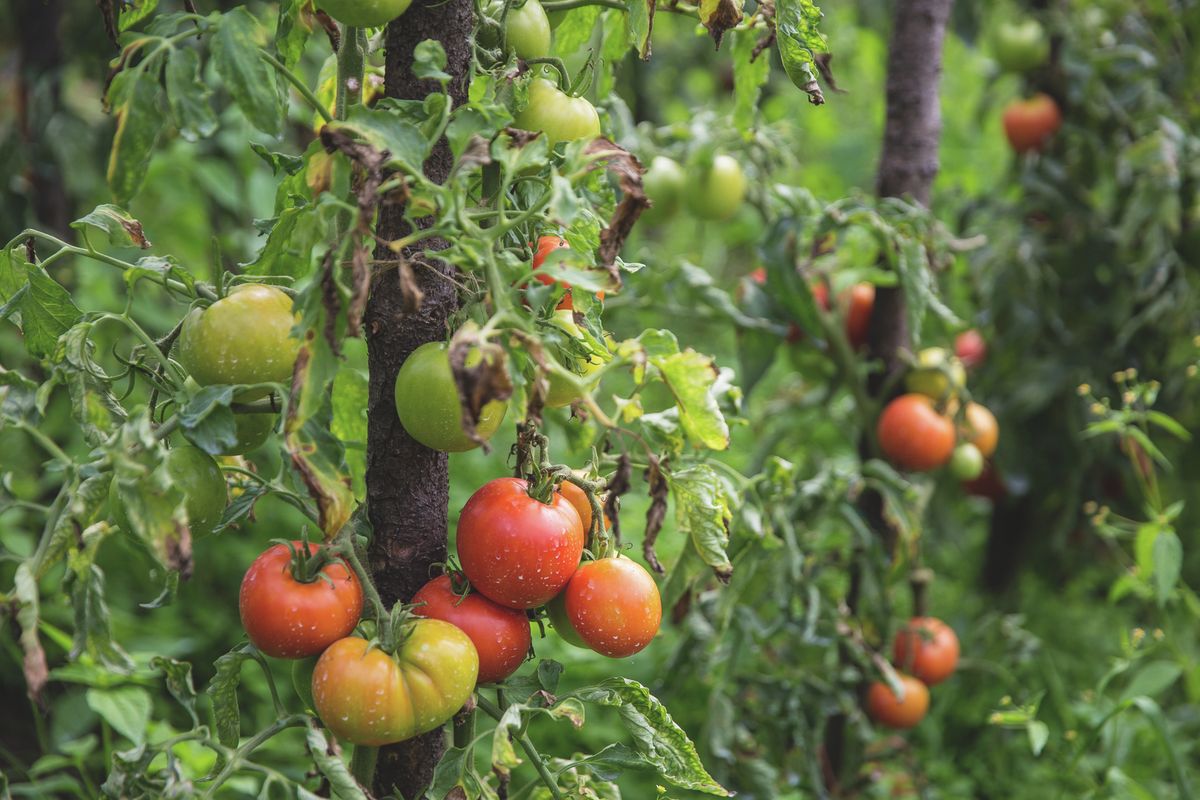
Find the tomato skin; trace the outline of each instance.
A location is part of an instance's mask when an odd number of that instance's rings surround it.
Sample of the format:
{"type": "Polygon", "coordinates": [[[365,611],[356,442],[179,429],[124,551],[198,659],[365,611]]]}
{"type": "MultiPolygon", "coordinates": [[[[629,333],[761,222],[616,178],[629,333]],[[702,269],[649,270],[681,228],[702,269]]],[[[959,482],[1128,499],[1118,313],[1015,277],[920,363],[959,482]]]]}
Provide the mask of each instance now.
{"type": "Polygon", "coordinates": [[[539,0],[528,0],[519,8],[511,7],[505,19],[505,38],[508,50],[522,59],[542,58],[548,55],[550,50],[551,32],[549,19],[539,0]]]}
{"type": "Polygon", "coordinates": [[[961,481],[972,481],[980,477],[983,472],[985,464],[984,458],[977,447],[969,442],[965,442],[955,447],[949,463],[949,468],[953,477],[961,481]]]}
{"type": "Polygon", "coordinates": [[[259,413],[245,414],[239,413],[234,415],[236,430],[236,441],[234,445],[221,451],[219,455],[243,455],[263,445],[274,431],[277,419],[276,415],[272,413],[259,413]]]}
{"type": "Polygon", "coordinates": [[[1017,22],[1003,21],[995,29],[992,45],[996,60],[1003,69],[1010,72],[1024,72],[1044,64],[1050,55],[1050,43],[1041,24],[1032,18],[1017,22]]]}
{"type": "Polygon", "coordinates": [[[858,349],[866,344],[875,300],[876,290],[873,284],[863,282],[856,284],[843,294],[841,298],[845,312],[845,329],[847,337],[853,349],[858,349]]]}
{"type": "Polygon", "coordinates": [[[928,710],[929,700],[929,692],[925,684],[913,677],[906,675],[899,675],[904,692],[904,696],[902,700],[882,681],[873,682],[869,687],[866,704],[868,713],[875,721],[887,727],[902,729],[912,728],[924,718],[928,710]]]}
{"type": "Polygon", "coordinates": [[[442,620],[456,626],[470,638],[476,650],[479,662],[477,682],[481,684],[501,681],[513,674],[523,663],[531,646],[531,635],[529,619],[523,612],[498,605],[475,591],[462,597],[454,591],[451,579],[447,574],[432,579],[414,595],[411,602],[417,606],[412,612],[418,616],[442,620]]]}
{"type": "Polygon", "coordinates": [[[1011,102],[1003,111],[1003,124],[1006,135],[1012,148],[1016,153],[1021,154],[1041,149],[1058,130],[1062,122],[1062,114],[1057,104],[1049,95],[1039,94],[1031,99],[1023,101],[1019,100],[1011,102]]]}
{"type": "MultiPolygon", "coordinates": [[[[267,549],[253,562],[243,578],[239,595],[239,607],[242,623],[251,642],[264,654],[279,658],[296,659],[316,655],[334,642],[351,633],[360,619],[363,601],[362,589],[355,575],[344,563],[336,562],[326,565],[320,572],[330,580],[319,578],[309,583],[297,582],[290,569],[291,554],[286,546],[280,544],[267,549]]],[[[308,553],[313,555],[318,548],[309,542],[308,553]]],[[[295,540],[293,545],[299,552],[304,544],[295,540]]]]}
{"type": "MultiPolygon", "coordinates": [[[[443,342],[428,342],[413,351],[398,371],[395,384],[395,403],[400,422],[412,438],[429,448],[449,452],[463,452],[480,446],[467,436],[462,427],[462,406],[450,366],[447,345],[443,342]]],[[[483,408],[475,430],[484,441],[491,437],[499,427],[507,411],[507,403],[498,400],[487,403],[483,408]]],[[[467,356],[466,366],[474,366],[482,359],[477,351],[467,356]]]]}
{"type": "MultiPolygon", "coordinates": [[[[556,311],[573,311],[574,307],[570,284],[548,275],[537,273],[549,254],[558,249],[569,249],[569,245],[564,238],[552,235],[544,235],[539,237],[536,250],[532,262],[532,268],[535,272],[534,277],[541,283],[545,285],[562,284],[566,291],[556,307],[556,311]]],[[[604,300],[604,291],[596,292],[596,298],[604,300]]]]}
{"type": "Polygon", "coordinates": [[[325,725],[337,735],[358,745],[379,746],[402,741],[440,727],[461,708],[475,689],[479,660],[470,638],[455,626],[438,619],[418,619],[412,624],[408,637],[393,656],[370,646],[367,640],[351,636],[334,642],[319,658],[313,673],[312,686],[315,708],[325,725]]]}
{"type": "Polygon", "coordinates": [[[955,672],[960,654],[959,640],[952,628],[939,619],[931,617],[914,617],[904,628],[897,632],[893,644],[893,663],[900,669],[913,675],[928,686],[933,686],[947,679],[955,672]]]}
{"type": "Polygon", "coordinates": [[[925,395],[909,393],[896,398],[889,403],[878,420],[877,434],[881,450],[888,459],[901,468],[916,471],[929,471],[941,466],[950,459],[955,445],[955,432],[952,420],[935,409],[933,401],[925,395]]]}
{"type": "Polygon", "coordinates": [[[228,384],[248,384],[269,382],[290,383],[299,345],[298,341],[290,336],[295,320],[290,296],[274,287],[258,284],[247,284],[235,288],[206,309],[194,309],[185,317],[177,343],[177,358],[199,385],[228,384]]]}
{"type": "Polygon", "coordinates": [[[732,218],[742,205],[747,189],[747,181],[741,166],[737,160],[727,154],[717,154],[708,168],[693,166],[687,175],[685,201],[690,212],[700,219],[722,221],[732,218]]]}
{"type": "Polygon", "coordinates": [[[589,650],[591,649],[574,628],[567,613],[565,603],[565,592],[559,594],[545,606],[549,620],[558,636],[567,643],[579,648],[589,650]]]}
{"type": "Polygon", "coordinates": [[[678,213],[683,203],[686,179],[683,168],[673,159],[660,155],[653,158],[649,167],[643,175],[643,188],[652,205],[642,213],[640,220],[649,225],[657,225],[670,219],[678,213]]]}
{"type": "Polygon", "coordinates": [[[582,556],[585,538],[579,515],[569,501],[556,492],[548,505],[529,496],[527,481],[515,478],[497,478],[487,483],[474,493],[462,509],[457,526],[457,551],[463,570],[473,587],[493,601],[510,608],[527,609],[545,604],[561,591],[571,578],[582,556]]]}
{"type": "Polygon", "coordinates": [[[998,442],[999,430],[997,420],[990,410],[980,404],[972,402],[965,407],[965,416],[967,440],[975,446],[985,458],[990,458],[995,452],[998,442]]]}
{"type": "Polygon", "coordinates": [[[564,481],[558,486],[558,491],[576,510],[580,517],[585,536],[592,529],[593,515],[592,508],[586,492],[575,484],[569,481],[564,481]]]}
{"type": "Polygon", "coordinates": [[[411,0],[317,0],[316,5],[322,10],[326,11],[331,17],[347,26],[354,27],[379,27],[385,25],[403,14],[411,4],[411,0]]]}
{"type": "Polygon", "coordinates": [[[516,127],[526,130],[544,133],[552,146],[560,142],[595,138],[601,135],[600,119],[595,107],[584,97],[571,97],[559,89],[557,85],[544,78],[534,78],[529,87],[527,106],[516,114],[514,120],[516,127]]]}
{"type": "Polygon", "coordinates": [[[593,650],[609,657],[620,658],[635,654],[647,646],[659,629],[662,613],[660,593],[654,579],[646,569],[632,560],[618,556],[584,563],[578,568],[564,592],[567,617],[578,636],[593,650]]]}
{"type": "MultiPolygon", "coordinates": [[[[193,536],[198,536],[210,534],[221,518],[228,503],[228,489],[221,468],[214,459],[202,450],[190,445],[171,448],[164,461],[164,466],[171,479],[184,494],[184,507],[188,520],[188,527],[193,536]]],[[[123,529],[132,530],[126,513],[121,503],[115,477],[110,486],[109,500],[114,522],[123,529]]]]}
{"type": "Polygon", "coordinates": [[[955,352],[965,368],[972,369],[985,362],[987,351],[987,343],[977,329],[969,329],[958,334],[955,341],[955,352]]]}

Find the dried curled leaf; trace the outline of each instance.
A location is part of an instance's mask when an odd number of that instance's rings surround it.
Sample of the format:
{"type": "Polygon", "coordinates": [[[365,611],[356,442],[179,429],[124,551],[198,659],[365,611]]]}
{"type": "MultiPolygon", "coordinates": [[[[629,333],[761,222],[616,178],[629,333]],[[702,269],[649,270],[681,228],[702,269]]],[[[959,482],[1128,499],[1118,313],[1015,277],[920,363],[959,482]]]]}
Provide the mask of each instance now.
{"type": "Polygon", "coordinates": [[[613,536],[617,544],[621,544],[619,505],[620,497],[630,490],[632,470],[630,458],[627,453],[623,453],[619,456],[616,469],[607,486],[607,490],[604,502],[604,512],[611,523],[613,536]]]}
{"type": "Polygon", "coordinates": [[[743,0],[701,0],[699,11],[700,20],[714,40],[718,49],[725,32],[731,29],[741,22],[743,15],[743,0]]]}
{"type": "Polygon", "coordinates": [[[612,218],[600,235],[600,246],[597,253],[599,265],[607,270],[615,288],[619,288],[621,284],[620,274],[615,265],[616,258],[639,216],[651,205],[645,194],[642,179],[645,169],[634,155],[604,137],[598,137],[588,144],[585,153],[596,157],[592,167],[604,166],[616,175],[622,194],[622,199],[614,211],[612,218]]]}
{"type": "Polygon", "coordinates": [[[668,506],[669,484],[661,472],[659,461],[652,457],[646,472],[646,479],[649,485],[651,504],[647,511],[645,536],[643,544],[643,554],[647,562],[654,571],[660,574],[665,574],[665,570],[657,558],[654,546],[665,519],[668,506]]]}
{"type": "Polygon", "coordinates": [[[450,343],[448,354],[452,374],[457,387],[462,408],[462,427],[469,439],[482,445],[484,441],[477,433],[476,428],[484,407],[492,401],[506,401],[512,394],[513,387],[508,373],[505,354],[500,346],[480,340],[473,329],[465,326],[456,333],[450,343]]]}

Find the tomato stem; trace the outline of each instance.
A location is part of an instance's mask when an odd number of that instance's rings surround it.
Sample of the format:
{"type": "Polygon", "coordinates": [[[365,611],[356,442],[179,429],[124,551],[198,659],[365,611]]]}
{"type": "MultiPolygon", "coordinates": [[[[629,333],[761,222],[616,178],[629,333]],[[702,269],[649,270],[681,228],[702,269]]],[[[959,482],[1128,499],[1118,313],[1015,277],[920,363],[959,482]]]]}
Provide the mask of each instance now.
{"type": "Polygon", "coordinates": [[[378,748],[364,745],[356,745],[352,753],[350,765],[351,774],[361,787],[369,791],[372,787],[378,754],[378,748]]]}
{"type": "MultiPolygon", "coordinates": [[[[550,793],[555,800],[560,800],[563,796],[555,778],[551,774],[540,754],[532,743],[527,734],[521,733],[512,737],[521,747],[524,751],[550,793]]],[[[481,693],[477,692],[476,696],[477,706],[494,719],[499,721],[503,715],[503,711],[481,693]]]]}

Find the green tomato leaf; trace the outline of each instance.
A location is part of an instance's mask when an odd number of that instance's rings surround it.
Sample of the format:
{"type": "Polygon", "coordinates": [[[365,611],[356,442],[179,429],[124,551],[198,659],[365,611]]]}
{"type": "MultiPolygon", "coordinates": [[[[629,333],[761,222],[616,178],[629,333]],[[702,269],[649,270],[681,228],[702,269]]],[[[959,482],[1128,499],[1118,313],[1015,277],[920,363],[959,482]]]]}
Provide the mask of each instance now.
{"type": "Polygon", "coordinates": [[[452,78],[445,71],[447,64],[447,57],[441,44],[435,40],[430,40],[421,41],[413,50],[413,60],[412,71],[415,76],[422,79],[436,80],[444,87],[452,78]]]}
{"type": "Polygon", "coordinates": [[[754,58],[754,51],[758,41],[753,30],[742,30],[733,32],[733,50],[732,57],[734,84],[734,98],[735,104],[732,116],[739,131],[745,136],[749,134],[757,118],[758,103],[762,88],[770,77],[770,59],[769,50],[761,52],[754,58]]]}
{"type": "Polygon", "coordinates": [[[1183,552],[1181,543],[1177,534],[1172,529],[1163,529],[1156,538],[1153,547],[1153,574],[1157,600],[1160,606],[1165,605],[1178,582],[1182,568],[1183,552]]]}
{"type": "Polygon", "coordinates": [[[235,415],[229,408],[234,399],[234,390],[229,385],[203,387],[180,410],[180,425],[187,439],[201,449],[214,456],[232,449],[237,444],[237,433],[235,415]]]}
{"type": "Polygon", "coordinates": [[[199,56],[194,49],[186,48],[173,51],[164,71],[168,102],[177,128],[184,139],[192,142],[211,136],[218,128],[217,119],[209,103],[210,91],[201,80],[199,56]]]}
{"type": "Polygon", "coordinates": [[[306,21],[303,11],[305,0],[282,0],[279,10],[274,41],[281,62],[289,69],[294,69],[299,62],[312,31],[311,27],[306,21]]]}
{"type": "Polygon", "coordinates": [[[306,727],[306,742],[308,750],[318,770],[329,782],[333,795],[341,800],[366,800],[366,796],[340,756],[330,753],[328,738],[314,720],[306,727]]]}
{"type": "Polygon", "coordinates": [[[587,5],[567,11],[562,21],[554,31],[554,52],[562,56],[571,56],[585,49],[591,39],[593,31],[602,11],[601,6],[587,5]]]}
{"type": "Polygon", "coordinates": [[[342,443],[346,450],[346,461],[352,481],[355,496],[361,498],[365,496],[366,449],[367,431],[368,378],[359,370],[344,366],[339,370],[333,386],[331,431],[342,443]]]}
{"type": "Polygon", "coordinates": [[[729,443],[729,429],[712,390],[719,374],[711,357],[689,350],[662,358],[653,358],[652,363],[659,369],[677,404],[680,423],[686,435],[695,443],[713,450],[725,450],[729,443]]]}
{"type": "Polygon", "coordinates": [[[822,105],[825,101],[816,79],[814,52],[828,52],[827,41],[817,28],[822,15],[818,6],[810,0],[779,0],[776,4],[776,40],[782,62],[788,76],[796,87],[807,93],[811,104],[822,105]]]}
{"type": "Polygon", "coordinates": [[[382,102],[373,108],[358,106],[351,107],[347,120],[330,123],[331,127],[354,136],[381,152],[385,151],[390,155],[386,164],[399,167],[411,173],[420,172],[430,152],[431,144],[416,125],[393,112],[391,104],[382,102]]]}
{"type": "Polygon", "coordinates": [[[577,690],[569,695],[584,702],[617,708],[623,723],[634,739],[638,756],[644,765],[656,770],[662,778],[675,786],[717,796],[728,797],[732,794],[718,784],[704,768],[694,744],[672,718],[665,707],[641,683],[620,677],[607,679],[598,685],[577,690]]]}
{"type": "Polygon", "coordinates": [[[688,536],[698,554],[722,581],[726,582],[732,574],[733,568],[726,551],[729,543],[729,524],[732,518],[733,499],[725,483],[710,465],[698,464],[666,475],[675,507],[676,525],[680,532],[688,536]]]}
{"type": "Polygon", "coordinates": [[[137,247],[145,250],[151,247],[151,243],[146,237],[141,223],[120,207],[110,204],[102,204],[85,216],[71,223],[70,227],[86,235],[87,228],[94,228],[104,233],[109,244],[115,247],[137,247]]]}
{"type": "Polygon", "coordinates": [[[128,415],[111,389],[113,380],[92,357],[94,347],[90,338],[94,323],[86,322],[75,325],[61,337],[55,354],[57,363],[55,369],[67,386],[71,398],[73,416],[79,424],[87,442],[95,446],[107,440],[128,415]]]}
{"type": "Polygon", "coordinates": [[[624,16],[628,40],[636,49],[640,58],[644,60],[649,60],[651,53],[651,36],[653,28],[654,4],[649,0],[626,0],[627,12],[624,16]]]}
{"type": "Polygon", "coordinates": [[[26,277],[28,281],[28,289],[20,300],[21,322],[26,348],[31,355],[41,358],[48,358],[54,355],[59,337],[72,327],[81,318],[82,313],[75,305],[68,291],[55,281],[39,266],[26,264],[26,277]]]}
{"type": "Polygon", "coordinates": [[[1049,727],[1043,722],[1035,720],[1029,722],[1026,727],[1027,733],[1029,738],[1031,751],[1034,756],[1039,756],[1046,744],[1049,736],[1049,727]]]}
{"type": "Polygon", "coordinates": [[[118,202],[124,203],[134,196],[144,180],[155,143],[163,126],[164,116],[161,106],[161,90],[159,82],[159,61],[141,69],[122,71],[117,75],[109,89],[108,99],[117,123],[106,173],[109,186],[118,202]]]}
{"type": "Polygon", "coordinates": [[[222,16],[211,46],[215,67],[225,86],[247,119],[254,127],[271,136],[277,136],[281,131],[284,114],[283,103],[274,71],[261,57],[262,44],[260,40],[261,28],[249,11],[242,7],[237,7],[222,16]]]}
{"type": "Polygon", "coordinates": [[[270,276],[287,276],[299,279],[307,276],[312,272],[314,252],[326,233],[326,224],[315,206],[307,205],[285,209],[274,221],[265,243],[256,258],[245,267],[248,274],[270,276]]]}
{"type": "Polygon", "coordinates": [[[108,689],[91,688],[86,691],[86,699],[88,706],[110,725],[116,731],[137,745],[143,745],[152,708],[151,696],[145,689],[135,686],[122,686],[108,689]]]}
{"type": "MultiPolygon", "coordinates": [[[[240,739],[240,713],[237,696],[242,663],[252,658],[253,647],[248,644],[241,644],[221,656],[214,662],[215,674],[205,691],[212,703],[214,726],[219,742],[229,748],[236,748],[240,739]]],[[[218,759],[218,767],[223,764],[223,759],[218,759]]]]}

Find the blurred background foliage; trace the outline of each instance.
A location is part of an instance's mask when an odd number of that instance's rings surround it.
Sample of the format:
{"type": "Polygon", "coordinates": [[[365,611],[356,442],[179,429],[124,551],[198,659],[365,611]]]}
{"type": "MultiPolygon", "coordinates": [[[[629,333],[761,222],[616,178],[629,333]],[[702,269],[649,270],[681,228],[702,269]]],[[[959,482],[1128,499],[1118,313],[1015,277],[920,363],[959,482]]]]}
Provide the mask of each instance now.
{"type": "MultiPolygon", "coordinates": [[[[1170,467],[1157,466],[1164,496],[1187,503],[1174,525],[1183,541],[1182,581],[1166,603],[1158,603],[1125,531],[1109,523],[1114,515],[1141,520],[1148,514],[1120,438],[1083,434],[1098,418],[1078,387],[1121,401],[1111,374],[1129,367],[1162,384],[1157,407],[1195,432],[1200,227],[1200,7],[1187,1],[1063,0],[1038,5],[959,3],[947,38],[942,89],[943,141],[932,210],[954,235],[979,245],[959,253],[938,280],[949,307],[988,340],[988,361],[971,376],[972,392],[996,412],[1003,433],[995,467],[1006,489],[997,501],[969,496],[947,478],[936,482],[920,534],[925,565],[935,572],[929,607],[958,631],[965,657],[959,675],[937,689],[928,720],[904,738],[875,733],[842,687],[856,680],[837,659],[831,609],[846,590],[845,554],[854,536],[836,502],[853,480],[858,424],[848,393],[830,389],[831,369],[812,340],[778,344],[770,370],[748,395],[723,462],[756,479],[740,488],[748,501],[734,521],[735,579],[680,604],[655,645],[619,664],[536,637],[537,654],[566,663],[565,683],[582,684],[618,672],[648,684],[693,737],[716,778],[748,799],[820,797],[823,720],[841,710],[861,733],[860,775],[845,796],[1186,798],[1200,777],[1200,603],[1186,586],[1200,580],[1197,522],[1200,455],[1186,440],[1154,437],[1170,467]],[[1009,100],[1037,89],[1058,98],[1066,123],[1044,157],[1015,158],[1004,141],[999,114],[1009,100]],[[1022,77],[998,71],[987,40],[997,23],[1033,13],[1055,36],[1054,67],[1022,77]]],[[[606,308],[608,325],[620,335],[663,326],[728,366],[738,366],[740,326],[728,315],[744,277],[759,265],[782,210],[770,187],[798,186],[823,202],[873,192],[882,129],[887,38],[892,2],[860,0],[823,8],[837,83],[825,106],[811,109],[775,64],[755,120],[735,104],[732,40],[718,52],[693,20],[664,13],[655,19],[653,60],[619,64],[616,92],[601,99],[607,129],[646,161],[657,151],[678,157],[713,144],[738,155],[750,176],[753,202],[724,226],[681,217],[634,234],[624,257],[647,265],[606,308]]],[[[30,224],[66,234],[65,223],[109,199],[103,172],[113,128],[99,101],[112,49],[88,0],[17,0],[0,8],[0,226],[9,235],[30,224]]],[[[121,681],[86,665],[52,673],[48,715],[36,714],[26,696],[14,626],[0,635],[0,762],[23,796],[93,796],[123,738],[160,736],[187,723],[155,677],[121,681]]],[[[208,682],[214,660],[241,635],[235,601],[243,569],[271,538],[294,536],[303,520],[283,502],[260,502],[253,521],[197,544],[195,573],[168,608],[144,609],[160,589],[147,556],[120,537],[101,556],[115,636],[143,668],[154,653],[191,661],[198,687],[208,682]]],[[[155,245],[199,274],[249,261],[262,242],[251,220],[271,217],[276,179],[246,144],[263,138],[229,110],[217,136],[197,143],[176,137],[156,151],[144,188],[130,208],[155,245]]],[[[20,431],[0,432],[0,467],[12,496],[37,503],[52,495],[59,479],[20,431]]],[[[907,617],[906,562],[877,553],[864,635],[875,643],[890,641],[887,620],[907,617]]],[[[452,455],[451,521],[475,487],[505,470],[512,432],[504,430],[491,451],[452,455]]],[[[55,273],[90,308],[122,308],[125,298],[114,273],[77,260],[55,273]]],[[[39,537],[34,515],[15,507],[0,515],[0,547],[7,556],[26,556],[39,537]]],[[[557,757],[621,738],[600,716],[578,732],[560,726],[547,734],[557,757]]],[[[49,662],[62,665],[72,620],[66,601],[43,606],[49,662]]],[[[582,464],[587,441],[562,412],[548,417],[558,459],[582,464]]],[[[304,770],[300,732],[291,730],[268,745],[277,768],[297,776],[304,770]]],[[[242,706],[248,730],[270,721],[265,683],[248,674],[242,706]]],[[[625,499],[621,523],[636,552],[647,500],[636,491],[625,499]]],[[[134,310],[150,331],[169,330],[182,309],[141,303],[134,310]]],[[[0,365],[29,368],[15,329],[0,325],[0,365]]],[[[299,153],[313,137],[310,115],[296,107],[286,140],[299,153]]],[[[78,449],[65,401],[50,411],[52,438],[78,449]]],[[[659,554],[669,567],[679,558],[679,539],[668,514],[659,554]]],[[[950,347],[955,329],[931,317],[923,342],[950,347]]],[[[653,784],[629,774],[619,782],[631,799],[654,796],[653,784]]],[[[303,66],[314,82],[324,57],[314,40],[303,66]]],[[[267,475],[279,457],[266,449],[254,457],[267,475]]],[[[232,794],[255,792],[254,779],[227,784],[232,794]]],[[[363,349],[350,347],[347,363],[365,370],[363,349]]],[[[11,569],[0,561],[0,585],[11,585],[11,569]]]]}

